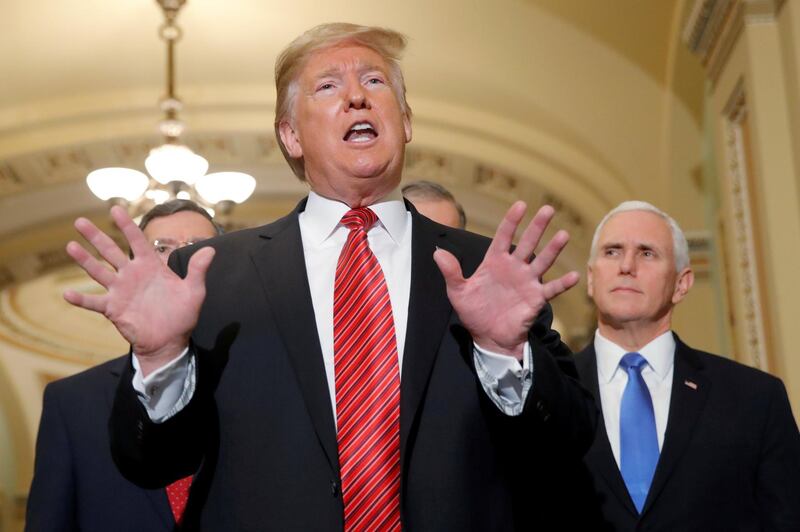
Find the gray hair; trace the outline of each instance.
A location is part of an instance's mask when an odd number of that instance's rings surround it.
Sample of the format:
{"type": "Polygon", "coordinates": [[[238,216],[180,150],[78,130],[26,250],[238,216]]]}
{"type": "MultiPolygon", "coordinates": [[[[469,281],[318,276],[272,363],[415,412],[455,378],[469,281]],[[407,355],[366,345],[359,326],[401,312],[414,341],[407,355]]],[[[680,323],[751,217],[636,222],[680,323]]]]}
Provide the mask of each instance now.
{"type": "Polygon", "coordinates": [[[458,213],[459,219],[459,227],[463,230],[466,226],[467,221],[465,212],[462,206],[455,198],[452,193],[443,186],[435,182],[424,180],[420,180],[411,182],[402,187],[401,191],[403,196],[411,200],[415,199],[426,200],[435,200],[448,201],[454,206],[458,213]]]}
{"type": "Polygon", "coordinates": [[[673,218],[663,211],[651,204],[643,201],[634,200],[623,202],[606,214],[596,228],[592,239],[589,263],[593,262],[597,253],[597,246],[600,233],[605,224],[615,215],[623,212],[638,211],[643,211],[655,214],[665,220],[671,232],[673,244],[673,252],[675,263],[676,271],[679,272],[688,267],[690,263],[688,242],[683,232],[678,224],[673,218]]]}
{"type": "Polygon", "coordinates": [[[151,221],[157,218],[168,216],[181,212],[194,212],[201,215],[211,223],[218,235],[225,233],[223,227],[215,221],[209,213],[202,207],[196,203],[190,200],[180,199],[173,199],[157,205],[144,214],[139,224],[139,229],[144,230],[151,221]]]}

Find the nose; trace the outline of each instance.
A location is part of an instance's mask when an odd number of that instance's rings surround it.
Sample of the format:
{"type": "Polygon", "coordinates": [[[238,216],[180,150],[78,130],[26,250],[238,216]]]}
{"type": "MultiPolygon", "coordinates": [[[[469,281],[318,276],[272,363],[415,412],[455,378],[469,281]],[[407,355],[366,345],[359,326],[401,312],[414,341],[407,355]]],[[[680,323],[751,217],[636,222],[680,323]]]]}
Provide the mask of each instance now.
{"type": "Polygon", "coordinates": [[[349,91],[346,103],[347,110],[354,109],[358,110],[363,109],[370,109],[370,104],[363,86],[359,82],[349,91]]]}
{"type": "Polygon", "coordinates": [[[622,259],[620,262],[620,272],[624,274],[630,274],[635,275],[636,271],[636,252],[629,252],[624,254],[622,259]]]}

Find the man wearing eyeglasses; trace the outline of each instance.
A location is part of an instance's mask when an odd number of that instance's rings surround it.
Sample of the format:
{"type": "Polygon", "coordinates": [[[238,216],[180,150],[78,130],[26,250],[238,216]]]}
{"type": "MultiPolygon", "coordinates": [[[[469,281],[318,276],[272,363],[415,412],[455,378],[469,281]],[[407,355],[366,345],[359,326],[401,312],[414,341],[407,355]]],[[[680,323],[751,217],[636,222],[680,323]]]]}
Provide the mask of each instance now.
{"type": "Polygon", "coordinates": [[[139,225],[148,241],[152,243],[160,258],[166,263],[170,253],[176,249],[207,239],[222,233],[221,229],[204,209],[192,201],[186,200],[172,200],[156,206],[145,214],[140,221],[139,225]]]}
{"type": "MultiPolygon", "coordinates": [[[[112,462],[107,424],[115,391],[128,356],[126,355],[67,378],[51,383],[46,387],[36,450],[35,471],[28,501],[26,530],[31,532],[93,530],[138,531],[172,531],[181,519],[187,503],[192,477],[181,479],[164,489],[142,489],[125,479],[112,462]]],[[[203,208],[188,200],[173,200],[157,206],[144,215],[139,226],[164,263],[175,249],[216,236],[223,231],[203,208]]]]}

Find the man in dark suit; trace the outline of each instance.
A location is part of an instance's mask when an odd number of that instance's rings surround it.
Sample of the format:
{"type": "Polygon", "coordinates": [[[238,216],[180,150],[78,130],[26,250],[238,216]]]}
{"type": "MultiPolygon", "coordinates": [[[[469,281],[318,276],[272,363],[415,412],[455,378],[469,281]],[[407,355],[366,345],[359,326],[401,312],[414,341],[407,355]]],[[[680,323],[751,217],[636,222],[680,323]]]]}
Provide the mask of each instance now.
{"type": "Polygon", "coordinates": [[[578,282],[574,271],[544,284],[541,280],[567,241],[566,232],[558,232],[534,259],[533,254],[554,210],[541,208],[512,250],[511,239],[526,210],[522,201],[512,206],[492,240],[434,223],[403,202],[399,190],[405,145],[411,138],[410,114],[398,60],[405,38],[391,30],[330,23],[311,30],[294,41],[280,57],[276,69],[276,133],[294,171],[312,190],[291,214],[269,225],[221,237],[191,253],[177,252],[170,262],[178,276],[149,257],[142,237],[120,208],[111,212],[138,257],[131,262],[88,220],[77,220],[76,227],[115,269],[112,273],[75,242],[68,244],[69,254],[109,292],[101,296],[65,292],[68,302],[106,314],[132,343],[132,366],[121,378],[111,421],[112,449],[125,476],[144,486],[159,486],[200,468],[192,495],[202,493],[197,526],[210,530],[399,530],[401,522],[406,530],[511,530],[535,527],[537,493],[548,481],[538,476],[533,457],[546,455],[553,461],[579,459],[592,440],[595,410],[590,397],[577,383],[569,353],[550,326],[549,300],[578,282]],[[182,388],[178,400],[163,400],[162,387],[178,383],[182,388]],[[146,289],[154,286],[171,297],[154,301],[146,289]]]}
{"type": "Polygon", "coordinates": [[[672,310],[687,294],[693,283],[686,240],[675,220],[646,202],[631,201],[621,204],[603,219],[595,232],[588,269],[588,290],[597,307],[598,327],[593,344],[575,356],[582,382],[592,391],[603,413],[593,445],[583,460],[595,482],[586,499],[575,483],[576,503],[585,506],[583,517],[601,516],[602,525],[593,524],[592,529],[674,531],[800,531],[800,437],[782,381],[763,372],[687,346],[670,329],[672,310]]]}
{"type": "MultiPolygon", "coordinates": [[[[165,489],[142,489],[124,478],[112,461],[108,431],[108,420],[119,379],[130,359],[123,356],[46,386],[37,443],[35,469],[27,506],[26,529],[31,532],[108,531],[164,531],[173,530],[186,502],[188,484],[192,479],[181,480],[169,487],[170,497],[165,489]]],[[[171,251],[187,244],[216,236],[219,232],[208,213],[192,202],[185,200],[173,200],[155,207],[143,216],[140,226],[146,238],[165,263],[171,251]]]]}

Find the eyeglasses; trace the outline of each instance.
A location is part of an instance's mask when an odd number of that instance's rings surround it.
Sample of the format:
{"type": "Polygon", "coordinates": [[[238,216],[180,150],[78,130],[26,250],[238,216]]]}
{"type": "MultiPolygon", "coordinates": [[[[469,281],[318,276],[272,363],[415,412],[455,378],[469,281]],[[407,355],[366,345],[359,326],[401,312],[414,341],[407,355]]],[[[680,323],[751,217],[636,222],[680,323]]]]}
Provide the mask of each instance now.
{"type": "Polygon", "coordinates": [[[168,239],[157,239],[153,241],[153,247],[156,252],[161,255],[168,255],[177,249],[196,243],[201,240],[176,241],[168,239]]]}

